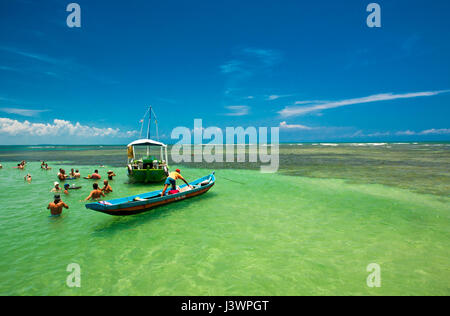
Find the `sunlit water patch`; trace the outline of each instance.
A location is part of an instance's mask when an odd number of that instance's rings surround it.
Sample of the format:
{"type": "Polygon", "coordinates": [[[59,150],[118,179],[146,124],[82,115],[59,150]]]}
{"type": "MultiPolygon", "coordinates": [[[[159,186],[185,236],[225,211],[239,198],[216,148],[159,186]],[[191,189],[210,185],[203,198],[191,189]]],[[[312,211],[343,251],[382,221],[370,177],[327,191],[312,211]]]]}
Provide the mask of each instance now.
{"type": "MultiPolygon", "coordinates": [[[[38,163],[30,163],[25,171],[12,169],[13,163],[6,163],[0,173],[0,255],[0,295],[59,295],[106,294],[127,295],[137,294],[156,295],[249,295],[356,294],[367,295],[426,294],[449,295],[450,274],[448,246],[450,242],[448,197],[421,194],[382,185],[354,184],[341,180],[285,176],[278,174],[266,175],[250,170],[216,170],[217,185],[203,196],[163,207],[140,215],[118,218],[87,210],[81,200],[88,195],[92,182],[82,179],[74,182],[84,187],[63,198],[70,206],[61,218],[50,218],[46,207],[53,197],[50,191],[60,165],[52,164],[53,171],[40,171],[38,163]],[[366,267],[371,263],[380,264],[382,271],[382,288],[368,289],[366,267]],[[68,288],[66,266],[77,262],[81,267],[81,288],[68,288]],[[22,177],[29,172],[34,178],[30,185],[22,177]]],[[[125,168],[113,168],[118,176],[111,184],[114,190],[110,199],[158,189],[160,185],[128,185],[125,168]]],[[[184,175],[190,180],[209,174],[211,170],[182,167],[184,175]]],[[[84,176],[99,166],[78,166],[84,176]]],[[[100,169],[102,176],[113,166],[100,169]]],[[[72,166],[61,166],[68,170],[72,166]]]]}

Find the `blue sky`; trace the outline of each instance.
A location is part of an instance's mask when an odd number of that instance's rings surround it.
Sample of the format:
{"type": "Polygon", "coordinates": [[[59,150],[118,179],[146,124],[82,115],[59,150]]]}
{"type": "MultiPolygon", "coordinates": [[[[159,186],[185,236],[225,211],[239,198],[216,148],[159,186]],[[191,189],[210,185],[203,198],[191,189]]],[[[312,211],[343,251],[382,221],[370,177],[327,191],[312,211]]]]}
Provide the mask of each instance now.
{"type": "Polygon", "coordinates": [[[355,0],[341,1],[107,1],[78,0],[81,7],[81,28],[69,28],[66,24],[68,1],[54,0],[31,1],[11,0],[0,2],[0,144],[41,144],[45,143],[72,144],[123,144],[135,138],[147,105],[152,104],[158,116],[160,132],[164,141],[170,142],[170,132],[177,126],[193,127],[194,118],[202,118],[204,127],[251,126],[280,126],[280,141],[343,141],[450,140],[450,40],[449,1],[377,1],[381,6],[382,28],[369,28],[366,24],[368,1],[355,0]]]}

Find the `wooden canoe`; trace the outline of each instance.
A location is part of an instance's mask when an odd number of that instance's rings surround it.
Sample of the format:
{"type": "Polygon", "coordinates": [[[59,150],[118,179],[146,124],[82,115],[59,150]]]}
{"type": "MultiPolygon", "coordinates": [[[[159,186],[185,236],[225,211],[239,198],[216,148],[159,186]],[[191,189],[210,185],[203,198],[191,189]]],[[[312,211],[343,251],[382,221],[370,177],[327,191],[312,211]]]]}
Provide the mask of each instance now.
{"type": "MultiPolygon", "coordinates": [[[[161,197],[160,195],[162,190],[150,192],[128,197],[117,199],[86,204],[86,208],[111,215],[116,216],[122,216],[133,215],[148,211],[157,207],[171,203],[177,202],[185,199],[194,197],[205,193],[213,187],[215,183],[215,173],[213,172],[212,174],[196,180],[188,184],[194,187],[193,189],[188,189],[186,184],[180,186],[181,192],[176,194],[168,195],[161,197]]],[[[168,191],[171,190],[169,186],[168,191]]]]}

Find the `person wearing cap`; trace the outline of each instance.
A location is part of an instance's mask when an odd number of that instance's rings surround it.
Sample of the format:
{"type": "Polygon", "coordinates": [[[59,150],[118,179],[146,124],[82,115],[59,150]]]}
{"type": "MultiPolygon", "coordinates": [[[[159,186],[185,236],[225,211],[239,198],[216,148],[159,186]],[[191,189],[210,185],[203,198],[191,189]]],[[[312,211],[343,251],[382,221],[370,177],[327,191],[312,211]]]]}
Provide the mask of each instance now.
{"type": "Polygon", "coordinates": [[[109,181],[112,181],[113,179],[114,176],[115,178],[116,174],[111,170],[110,169],[107,173],[107,174],[109,181]]]}
{"type": "Polygon", "coordinates": [[[176,190],[176,180],[180,179],[181,180],[184,182],[192,189],[192,185],[191,187],[188,182],[181,176],[181,172],[180,169],[176,169],[176,171],[170,173],[165,182],[164,188],[161,194],[161,196],[164,196],[166,191],[169,186],[172,186],[172,190],[176,190]]]}
{"type": "Polygon", "coordinates": [[[60,195],[55,195],[54,198],[54,202],[49,203],[48,207],[46,208],[50,210],[52,216],[60,216],[62,213],[63,208],[69,209],[69,206],[61,200],[60,195]]]}
{"type": "Polygon", "coordinates": [[[69,194],[70,185],[69,184],[65,184],[64,187],[64,194],[67,195],[69,194]]]}
{"type": "Polygon", "coordinates": [[[55,182],[54,185],[54,187],[51,191],[52,193],[56,193],[61,191],[61,188],[59,186],[59,182],[55,182]]]}

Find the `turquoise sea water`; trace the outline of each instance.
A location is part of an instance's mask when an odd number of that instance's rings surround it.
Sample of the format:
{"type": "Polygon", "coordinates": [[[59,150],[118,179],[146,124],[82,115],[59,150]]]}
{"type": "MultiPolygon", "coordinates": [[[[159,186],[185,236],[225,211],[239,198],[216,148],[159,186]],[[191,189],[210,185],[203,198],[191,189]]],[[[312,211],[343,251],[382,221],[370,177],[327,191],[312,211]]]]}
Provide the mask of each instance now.
{"type": "MultiPolygon", "coordinates": [[[[344,179],[286,175],[303,169],[286,168],[275,174],[262,174],[255,170],[216,169],[217,184],[211,191],[200,197],[170,205],[136,216],[117,218],[85,209],[82,200],[88,195],[92,182],[81,179],[74,182],[84,187],[63,198],[70,207],[61,218],[50,218],[46,206],[52,199],[51,190],[58,168],[78,167],[85,176],[98,166],[51,163],[53,171],[40,171],[38,162],[29,163],[25,171],[13,169],[14,162],[2,162],[4,168],[0,172],[0,295],[328,295],[450,295],[449,245],[450,241],[450,202],[445,192],[447,164],[441,167],[439,194],[425,194],[403,189],[393,178],[393,185],[366,183],[344,179]],[[375,262],[381,266],[382,288],[368,288],[366,266],[375,262]],[[68,288],[66,266],[77,262],[81,267],[81,288],[68,288]],[[29,184],[22,180],[26,173],[32,173],[33,181],[29,184]]],[[[110,199],[157,189],[161,186],[128,185],[125,168],[107,166],[99,170],[103,175],[112,167],[118,176],[111,184],[114,190],[110,199]]],[[[190,180],[207,174],[212,170],[182,166],[183,174],[190,180]]],[[[440,159],[448,163],[448,156],[439,151],[440,159]]],[[[330,157],[330,152],[323,152],[324,157],[330,157]]],[[[417,177],[422,176],[419,168],[417,177]]]]}

